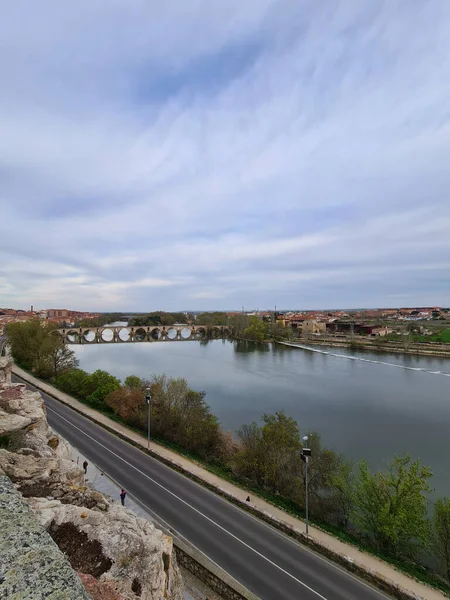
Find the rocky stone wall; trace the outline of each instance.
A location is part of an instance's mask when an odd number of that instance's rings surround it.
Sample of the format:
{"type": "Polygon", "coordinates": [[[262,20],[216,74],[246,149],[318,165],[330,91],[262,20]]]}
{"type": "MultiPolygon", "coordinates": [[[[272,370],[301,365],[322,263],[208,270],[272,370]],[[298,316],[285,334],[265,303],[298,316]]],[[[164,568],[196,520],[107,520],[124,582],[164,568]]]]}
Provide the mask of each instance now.
{"type": "MultiPolygon", "coordinates": [[[[71,460],[71,447],[48,426],[45,408],[40,394],[28,391],[24,385],[11,383],[9,359],[0,358],[0,476],[4,482],[9,481],[23,503],[27,502],[35,518],[27,511],[27,523],[34,523],[29,535],[49,541],[50,536],[80,576],[93,598],[132,600],[139,598],[143,600],[181,600],[183,596],[181,576],[177,567],[172,538],[155,528],[151,522],[138,518],[124,507],[85,485],[83,470],[71,460]]],[[[46,576],[50,582],[62,564],[68,564],[61,554],[58,560],[49,555],[45,563],[48,571],[40,571],[43,586],[46,576]]],[[[0,598],[14,596],[8,594],[11,576],[0,575],[0,598]]],[[[2,497],[3,515],[18,510],[19,502],[11,504],[8,496],[2,497]]],[[[12,553],[8,573],[20,562],[20,555],[12,553]]],[[[11,519],[11,536],[19,521],[11,519]]],[[[55,595],[54,598],[83,598],[76,595],[63,596],[55,595]]],[[[28,563],[27,569],[32,571],[32,564],[28,563]]],[[[44,595],[31,598],[52,597],[44,595]]],[[[0,529],[3,533],[3,522],[0,529]]]]}
{"type": "Polygon", "coordinates": [[[19,598],[28,598],[32,600],[39,600],[43,598],[51,598],[61,600],[88,600],[90,596],[68,561],[61,552],[50,536],[39,523],[20,493],[16,490],[8,477],[0,476],[0,598],[4,599],[19,598]]]}

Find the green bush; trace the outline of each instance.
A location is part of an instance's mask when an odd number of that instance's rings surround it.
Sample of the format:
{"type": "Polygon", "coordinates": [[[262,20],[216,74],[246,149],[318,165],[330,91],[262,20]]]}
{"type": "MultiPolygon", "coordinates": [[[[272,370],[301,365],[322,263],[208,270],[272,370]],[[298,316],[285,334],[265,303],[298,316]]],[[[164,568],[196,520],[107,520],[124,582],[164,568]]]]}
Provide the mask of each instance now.
{"type": "Polygon", "coordinates": [[[81,399],[85,398],[83,392],[85,388],[89,375],[86,371],[76,368],[78,369],[73,369],[57,377],[55,381],[56,387],[62,391],[68,394],[81,399]]]}
{"type": "Polygon", "coordinates": [[[105,406],[105,400],[111,393],[121,388],[121,381],[104,370],[97,370],[85,379],[83,387],[81,391],[82,395],[90,405],[96,408],[101,406],[105,406]]]}

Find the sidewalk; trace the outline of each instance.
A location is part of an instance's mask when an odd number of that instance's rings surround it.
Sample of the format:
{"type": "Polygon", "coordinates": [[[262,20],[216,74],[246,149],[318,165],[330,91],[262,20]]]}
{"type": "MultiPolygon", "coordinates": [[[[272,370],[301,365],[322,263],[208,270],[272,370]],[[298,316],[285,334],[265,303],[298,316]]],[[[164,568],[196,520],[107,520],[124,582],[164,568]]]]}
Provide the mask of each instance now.
{"type": "MultiPolygon", "coordinates": [[[[419,598],[430,600],[442,600],[447,598],[444,594],[417,581],[398,571],[393,567],[381,560],[369,554],[364,553],[353,546],[340,541],[329,534],[310,525],[309,530],[309,540],[325,549],[344,557],[347,563],[363,568],[367,572],[419,598]]],[[[194,462],[170,450],[151,441],[151,451],[156,455],[182,469],[192,474],[206,483],[215,487],[221,492],[258,511],[267,517],[273,518],[275,527],[277,522],[290,528],[299,534],[304,534],[305,525],[302,520],[288,514],[255,495],[251,494],[251,503],[244,502],[249,493],[243,489],[216,476],[194,462]]],[[[118,433],[125,438],[142,447],[147,449],[147,442],[146,438],[85,405],[77,400],[49,385],[44,383],[30,375],[15,365],[12,372],[26,381],[102,425],[118,433]]]]}
{"type": "MultiPolygon", "coordinates": [[[[120,503],[120,496],[121,488],[120,484],[104,473],[94,464],[89,462],[85,456],[72,446],[72,460],[82,467],[84,460],[88,462],[87,473],[85,477],[85,481],[90,487],[107,496],[112,500],[120,503]]],[[[127,492],[125,503],[125,507],[139,517],[153,522],[158,528],[160,525],[151,513],[145,509],[127,492]]]]}
{"type": "MultiPolygon", "coordinates": [[[[102,472],[94,463],[88,461],[87,473],[85,479],[86,484],[113,500],[119,502],[121,487],[118,483],[109,476],[102,472]]],[[[179,566],[182,574],[184,586],[184,600],[220,600],[222,599],[205,584],[184,568],[179,566]]],[[[170,530],[165,527],[161,522],[152,515],[150,511],[145,509],[127,492],[125,503],[125,507],[139,517],[153,522],[158,529],[163,529],[167,534],[171,534],[170,530]]],[[[81,466],[87,458],[80,452],[76,448],[72,446],[72,460],[81,466]]]]}

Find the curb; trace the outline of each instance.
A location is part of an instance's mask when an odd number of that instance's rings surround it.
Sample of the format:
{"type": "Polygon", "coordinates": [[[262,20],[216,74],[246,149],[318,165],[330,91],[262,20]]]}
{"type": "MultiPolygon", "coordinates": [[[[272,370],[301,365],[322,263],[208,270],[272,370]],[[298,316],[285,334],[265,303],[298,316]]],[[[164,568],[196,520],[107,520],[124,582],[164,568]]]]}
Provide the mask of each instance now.
{"type": "Polygon", "coordinates": [[[174,537],[173,542],[178,564],[184,567],[225,600],[259,600],[259,598],[242,585],[227,573],[220,567],[195,548],[174,537]]]}
{"type": "MultiPolygon", "coordinates": [[[[259,598],[236,580],[224,570],[191,544],[182,540],[173,533],[168,531],[157,521],[157,526],[173,538],[173,546],[177,562],[225,600],[259,600],[259,598]]],[[[11,371],[18,377],[40,389],[79,414],[101,426],[118,437],[157,459],[162,458],[156,453],[142,448],[132,440],[99,422],[68,404],[47,390],[41,389],[39,379],[35,382],[33,377],[28,374],[24,376],[16,372],[14,363],[11,371]]],[[[170,461],[163,461],[168,466],[174,468],[175,464],[170,461]]],[[[120,487],[115,479],[107,475],[114,483],[120,487]]],[[[183,470],[178,469],[180,473],[189,474],[183,470]]],[[[118,501],[111,497],[112,501],[118,501]]],[[[47,386],[50,384],[42,384],[47,386]]]]}
{"type": "MultiPolygon", "coordinates": [[[[156,452],[146,448],[120,432],[98,420],[93,416],[87,414],[60,398],[53,387],[44,383],[25,372],[25,376],[16,372],[16,365],[12,364],[12,371],[15,375],[34,386],[86,418],[94,422],[113,434],[176,471],[213,492],[292,538],[373,585],[377,588],[391,595],[398,600],[426,600],[426,597],[414,594],[376,571],[368,569],[365,565],[354,561],[351,557],[340,554],[333,549],[285,523],[275,518],[271,514],[256,508],[237,498],[225,490],[216,486],[184,468],[170,459],[160,455],[156,452]],[[42,387],[48,387],[50,391],[42,387]]],[[[430,589],[446,597],[443,591],[430,587],[430,589]]],[[[426,583],[410,578],[426,587],[426,583]]],[[[229,599],[235,600],[238,596],[229,599]]]]}

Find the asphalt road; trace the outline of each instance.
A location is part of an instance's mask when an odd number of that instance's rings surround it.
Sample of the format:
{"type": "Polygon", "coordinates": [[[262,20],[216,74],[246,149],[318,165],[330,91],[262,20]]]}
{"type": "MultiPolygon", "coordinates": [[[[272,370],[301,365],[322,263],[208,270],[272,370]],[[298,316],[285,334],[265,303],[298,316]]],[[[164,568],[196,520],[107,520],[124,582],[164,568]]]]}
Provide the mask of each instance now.
{"type": "Polygon", "coordinates": [[[48,410],[48,420],[51,426],[97,466],[117,481],[131,494],[236,579],[263,600],[381,600],[385,595],[243,511],[116,437],[41,391],[48,410]]]}

